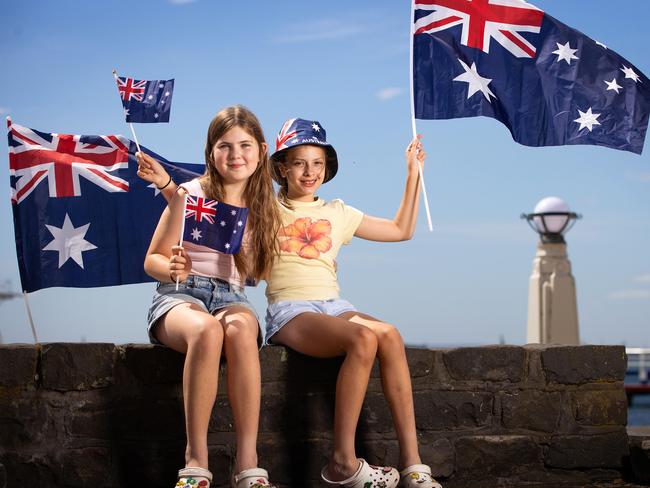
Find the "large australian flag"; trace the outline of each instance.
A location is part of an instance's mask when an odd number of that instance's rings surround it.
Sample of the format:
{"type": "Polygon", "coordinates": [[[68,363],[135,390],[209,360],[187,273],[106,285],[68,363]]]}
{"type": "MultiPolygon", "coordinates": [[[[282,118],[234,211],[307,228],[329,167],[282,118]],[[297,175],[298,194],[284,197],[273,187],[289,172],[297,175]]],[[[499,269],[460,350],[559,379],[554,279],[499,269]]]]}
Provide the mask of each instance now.
{"type": "Polygon", "coordinates": [[[528,146],[545,146],[575,144],[593,144],[638,153],[642,152],[650,111],[650,80],[631,63],[605,45],[592,39],[560,22],[523,0],[416,0],[415,9],[413,73],[415,117],[421,119],[443,119],[478,116],[492,117],[506,125],[515,141],[528,146]]]}
{"type": "MultiPolygon", "coordinates": [[[[154,185],[149,185],[137,176],[136,145],[122,136],[78,135],[46,133],[15,124],[8,120],[9,166],[16,247],[22,290],[29,292],[50,287],[95,287],[154,281],[144,272],[143,264],[146,251],[166,201],[154,185]]],[[[204,165],[172,163],[142,146],[141,150],[160,161],[176,182],[181,183],[203,173],[204,165]]]]}

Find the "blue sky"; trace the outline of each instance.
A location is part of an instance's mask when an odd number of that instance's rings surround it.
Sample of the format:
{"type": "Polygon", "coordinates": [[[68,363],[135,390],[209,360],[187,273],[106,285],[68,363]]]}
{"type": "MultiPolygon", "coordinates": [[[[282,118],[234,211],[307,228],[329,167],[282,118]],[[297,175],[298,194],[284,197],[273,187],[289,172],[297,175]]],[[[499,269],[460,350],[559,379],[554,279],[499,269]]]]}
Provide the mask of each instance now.
{"type": "MultiPolygon", "coordinates": [[[[411,134],[408,89],[409,1],[375,1],[303,3],[181,1],[51,2],[24,1],[4,4],[0,18],[0,116],[11,115],[14,122],[45,131],[82,134],[122,134],[129,137],[110,69],[141,79],[176,78],[171,123],[136,126],[140,142],[170,160],[201,162],[207,125],[219,108],[239,102],[258,114],[270,142],[286,118],[297,116],[321,121],[340,156],[339,175],[321,189],[323,198],[340,198],[372,215],[393,216],[401,197],[405,172],[402,154],[411,134]]],[[[641,156],[599,147],[529,148],[513,143],[506,128],[492,119],[476,118],[445,121],[417,121],[429,157],[424,172],[435,231],[429,233],[422,205],[415,239],[407,243],[383,244],[354,240],[338,257],[342,294],[360,309],[399,326],[409,344],[454,344],[525,343],[528,284],[537,237],[519,217],[547,195],[557,195],[585,217],[567,234],[568,250],[576,280],[581,337],[587,343],[614,343],[650,347],[650,142],[641,156]]],[[[145,321],[153,284],[91,289],[44,289],[29,296],[41,341],[71,341],[146,342],[145,321]]],[[[648,19],[650,1],[575,0],[570,2],[539,0],[533,4],[620,53],[646,74],[650,74],[648,19]]],[[[8,187],[4,204],[0,206],[0,221],[6,230],[0,237],[0,284],[20,289],[8,187]]],[[[0,333],[4,342],[32,342],[22,299],[0,302],[0,333]]],[[[265,312],[263,286],[249,293],[261,316],[265,312]]],[[[3,150],[0,162],[5,183],[9,181],[7,152],[3,150]]]]}

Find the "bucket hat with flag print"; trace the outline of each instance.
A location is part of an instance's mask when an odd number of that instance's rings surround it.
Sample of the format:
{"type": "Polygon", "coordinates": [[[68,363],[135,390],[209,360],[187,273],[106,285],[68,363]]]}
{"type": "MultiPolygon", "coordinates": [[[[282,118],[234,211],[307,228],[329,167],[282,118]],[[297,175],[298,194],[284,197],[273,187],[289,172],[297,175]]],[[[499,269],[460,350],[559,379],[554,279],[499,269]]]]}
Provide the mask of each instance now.
{"type": "Polygon", "coordinates": [[[288,149],[296,146],[308,144],[322,146],[326,150],[327,158],[327,173],[323,183],[329,181],[336,175],[338,168],[338,160],[336,152],[332,146],[326,140],[326,131],[318,121],[314,121],[298,118],[293,118],[286,121],[283,125],[276,139],[276,151],[270,156],[273,163],[273,177],[276,182],[280,183],[279,174],[277,167],[279,163],[285,159],[285,154],[288,149]]]}

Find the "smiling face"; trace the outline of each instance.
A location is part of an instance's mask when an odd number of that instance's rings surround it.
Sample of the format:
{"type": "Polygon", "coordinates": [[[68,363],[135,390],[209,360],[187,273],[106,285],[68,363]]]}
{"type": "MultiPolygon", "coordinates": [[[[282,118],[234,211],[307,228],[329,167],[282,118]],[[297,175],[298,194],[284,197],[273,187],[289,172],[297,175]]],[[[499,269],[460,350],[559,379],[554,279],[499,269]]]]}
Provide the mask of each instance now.
{"type": "Polygon", "coordinates": [[[242,127],[236,126],[223,134],[213,145],[211,162],[221,177],[224,184],[230,184],[247,181],[257,168],[262,155],[266,149],[266,144],[263,143],[261,147],[253,136],[242,127]]]}
{"type": "Polygon", "coordinates": [[[286,160],[279,164],[279,170],[282,177],[286,178],[287,184],[287,197],[292,200],[301,201],[313,201],[315,193],[322,184],[326,175],[327,154],[324,148],[319,146],[306,144],[290,148],[286,154],[286,160]]]}

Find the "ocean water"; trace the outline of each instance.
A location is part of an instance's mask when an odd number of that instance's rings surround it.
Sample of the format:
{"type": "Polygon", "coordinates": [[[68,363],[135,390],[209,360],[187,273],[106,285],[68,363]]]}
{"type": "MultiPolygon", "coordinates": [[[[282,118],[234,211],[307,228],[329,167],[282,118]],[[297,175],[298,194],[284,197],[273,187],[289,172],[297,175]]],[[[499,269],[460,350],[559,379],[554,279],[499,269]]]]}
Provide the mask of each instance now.
{"type": "Polygon", "coordinates": [[[628,408],[628,426],[650,426],[650,395],[636,395],[633,399],[628,408]]]}

